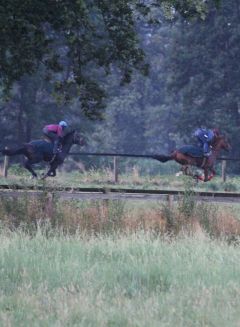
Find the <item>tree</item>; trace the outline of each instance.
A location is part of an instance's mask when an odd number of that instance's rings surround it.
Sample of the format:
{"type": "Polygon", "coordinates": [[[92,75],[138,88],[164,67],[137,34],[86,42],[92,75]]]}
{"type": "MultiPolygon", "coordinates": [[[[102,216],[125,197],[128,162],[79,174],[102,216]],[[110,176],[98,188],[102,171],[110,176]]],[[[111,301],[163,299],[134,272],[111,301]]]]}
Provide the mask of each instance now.
{"type": "MultiPolygon", "coordinates": [[[[119,70],[122,83],[130,82],[132,72],[136,69],[146,74],[148,66],[145,61],[143,52],[139,46],[138,39],[135,29],[135,24],[138,19],[143,19],[152,22],[157,15],[157,8],[164,9],[167,15],[174,16],[177,11],[185,17],[205,17],[208,6],[204,0],[159,0],[155,1],[123,0],[110,1],[106,0],[31,0],[1,0],[0,5],[0,80],[3,86],[8,89],[14,81],[19,80],[25,74],[32,74],[36,72],[41,62],[45,66],[47,77],[51,79],[51,72],[62,72],[57,82],[54,77],[56,89],[66,101],[73,96],[79,96],[82,109],[88,116],[99,116],[98,112],[103,108],[103,101],[105,97],[104,89],[99,84],[99,79],[103,73],[110,74],[112,65],[116,65],[119,70]]],[[[217,4],[219,0],[211,0],[217,4]]]]}
{"type": "Polygon", "coordinates": [[[239,76],[240,76],[239,64],[240,58],[240,5],[238,1],[232,0],[223,3],[219,11],[214,8],[212,8],[204,24],[197,22],[190,23],[185,20],[177,23],[173,35],[171,47],[171,55],[168,62],[168,85],[172,95],[178,94],[180,99],[178,127],[182,135],[186,134],[186,129],[191,136],[191,131],[198,126],[219,127],[229,134],[233,147],[233,155],[240,156],[237,136],[240,132],[240,98],[239,94],[240,84],[239,76]]]}

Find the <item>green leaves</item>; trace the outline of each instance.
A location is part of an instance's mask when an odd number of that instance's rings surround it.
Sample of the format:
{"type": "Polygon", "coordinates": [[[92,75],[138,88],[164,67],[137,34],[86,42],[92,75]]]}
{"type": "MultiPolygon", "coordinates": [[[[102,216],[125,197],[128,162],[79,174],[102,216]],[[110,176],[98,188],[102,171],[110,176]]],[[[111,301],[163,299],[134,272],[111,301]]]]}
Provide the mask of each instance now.
{"type": "MultiPolygon", "coordinates": [[[[147,70],[144,54],[141,49],[136,31],[136,23],[140,19],[154,22],[155,18],[151,17],[153,11],[158,16],[157,11],[163,8],[171,14],[179,13],[185,17],[205,17],[207,12],[207,3],[202,0],[189,0],[185,1],[177,0],[150,1],[145,3],[138,0],[118,0],[114,1],[104,0],[93,0],[89,1],[79,0],[68,1],[64,0],[53,1],[45,0],[0,0],[0,82],[5,88],[9,88],[14,81],[18,80],[25,74],[32,74],[37,71],[40,64],[45,63],[48,76],[55,76],[50,73],[62,72],[71,77],[71,83],[75,83],[80,90],[85,88],[84,80],[91,80],[91,85],[100,83],[93,72],[103,66],[108,73],[111,65],[118,67],[121,73],[120,79],[121,83],[130,82],[132,73],[137,70],[146,74],[147,70]]],[[[64,77],[62,83],[68,83],[64,77]]],[[[91,101],[92,95],[88,92],[91,101]]]]}

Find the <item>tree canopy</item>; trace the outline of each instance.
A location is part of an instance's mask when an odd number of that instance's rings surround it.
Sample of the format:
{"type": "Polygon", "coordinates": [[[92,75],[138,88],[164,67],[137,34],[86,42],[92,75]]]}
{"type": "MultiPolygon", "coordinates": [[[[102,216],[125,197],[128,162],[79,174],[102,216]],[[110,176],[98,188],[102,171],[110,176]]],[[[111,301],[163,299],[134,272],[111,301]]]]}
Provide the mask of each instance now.
{"type": "MultiPolygon", "coordinates": [[[[65,119],[89,137],[88,150],[150,153],[169,152],[176,146],[189,142],[193,129],[200,126],[218,127],[228,133],[233,147],[233,155],[240,156],[237,136],[240,131],[239,56],[240,4],[234,0],[223,2],[217,8],[217,1],[136,1],[116,1],[112,4],[107,1],[54,1],[47,7],[47,1],[39,1],[39,21],[35,23],[37,9],[33,6],[33,25],[29,23],[31,6],[27,7],[28,1],[19,1],[15,0],[0,6],[1,17],[4,10],[11,19],[10,13],[16,3],[16,13],[11,24],[1,18],[1,31],[0,38],[2,46],[0,52],[0,77],[2,85],[6,87],[13,85],[8,102],[1,96],[0,105],[0,117],[2,124],[0,135],[5,144],[27,141],[33,137],[39,137],[43,124],[65,119]],[[100,113],[106,119],[102,121],[92,121],[88,118],[98,118],[100,113]],[[31,46],[38,36],[40,41],[36,43],[36,47],[31,46]],[[18,26],[30,26],[21,30],[18,26]],[[20,19],[21,15],[28,18],[20,19]],[[104,104],[106,109],[102,110],[104,104]]],[[[28,3],[37,5],[38,1],[33,0],[28,3]]],[[[235,171],[240,171],[236,165],[235,171]]]]}
{"type": "MultiPolygon", "coordinates": [[[[37,71],[41,65],[45,67],[44,78],[54,82],[55,89],[65,101],[75,96],[79,98],[82,110],[89,116],[97,116],[102,107],[105,96],[102,80],[106,75],[111,73],[114,67],[118,71],[121,84],[131,81],[132,73],[137,70],[146,75],[148,71],[148,64],[145,59],[144,53],[140,46],[138,36],[136,32],[136,26],[140,20],[147,24],[159,22],[159,9],[164,10],[166,16],[173,19],[179,12],[184,18],[205,17],[208,9],[208,2],[201,0],[158,0],[154,1],[126,0],[110,1],[106,0],[25,0],[0,0],[0,82],[5,89],[9,89],[13,83],[26,74],[31,75],[37,71]]],[[[212,0],[211,3],[218,4],[219,0],[212,0]]]]}

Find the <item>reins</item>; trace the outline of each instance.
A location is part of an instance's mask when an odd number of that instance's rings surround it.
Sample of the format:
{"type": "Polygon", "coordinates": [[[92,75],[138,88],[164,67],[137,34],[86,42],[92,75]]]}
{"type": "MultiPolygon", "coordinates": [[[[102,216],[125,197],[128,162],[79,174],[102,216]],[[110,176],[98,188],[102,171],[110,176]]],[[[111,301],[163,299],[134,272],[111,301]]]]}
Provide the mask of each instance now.
{"type": "MultiPolygon", "coordinates": [[[[49,162],[50,166],[56,158],[59,153],[59,152],[55,154],[54,154],[52,158],[49,162]]],[[[76,142],[76,133],[74,130],[73,139],[73,143],[76,142]]],[[[62,150],[63,147],[63,144],[60,144],[62,150]]]]}

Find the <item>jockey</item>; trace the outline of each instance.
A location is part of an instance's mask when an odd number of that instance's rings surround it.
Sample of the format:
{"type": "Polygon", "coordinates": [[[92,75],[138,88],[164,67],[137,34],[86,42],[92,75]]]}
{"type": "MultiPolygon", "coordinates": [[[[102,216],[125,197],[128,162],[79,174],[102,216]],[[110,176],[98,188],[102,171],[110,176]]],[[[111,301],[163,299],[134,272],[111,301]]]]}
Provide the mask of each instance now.
{"type": "Polygon", "coordinates": [[[204,157],[209,157],[211,154],[211,146],[210,148],[211,142],[212,142],[215,135],[219,135],[219,131],[217,128],[211,129],[199,128],[195,130],[193,135],[197,138],[199,142],[202,149],[203,149],[203,153],[204,157]]]}
{"type": "Polygon", "coordinates": [[[53,154],[57,154],[59,151],[59,146],[64,135],[64,131],[68,126],[66,122],[64,121],[60,121],[59,124],[53,124],[47,125],[43,128],[43,132],[44,136],[47,136],[52,142],[54,144],[53,149],[53,154]]]}

